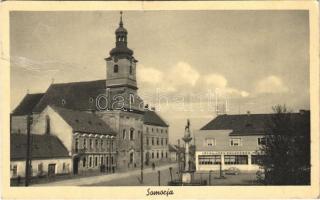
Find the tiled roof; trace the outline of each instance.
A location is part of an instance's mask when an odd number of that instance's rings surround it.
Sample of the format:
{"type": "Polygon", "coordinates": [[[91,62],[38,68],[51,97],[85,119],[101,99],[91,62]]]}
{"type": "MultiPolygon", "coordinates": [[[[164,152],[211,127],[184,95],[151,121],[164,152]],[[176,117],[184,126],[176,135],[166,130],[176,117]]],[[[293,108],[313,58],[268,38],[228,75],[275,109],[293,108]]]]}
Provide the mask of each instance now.
{"type": "Polygon", "coordinates": [[[170,126],[154,111],[150,110],[146,110],[144,114],[144,124],[150,125],[154,125],[159,126],[166,127],[170,126]]]}
{"type": "Polygon", "coordinates": [[[84,111],[80,111],[72,110],[55,106],[50,106],[72,127],[72,128],[74,132],[82,132],[100,134],[109,134],[114,135],[116,134],[114,130],[109,127],[106,123],[95,114],[86,112],[84,111]]]}
{"type": "MultiPolygon", "coordinates": [[[[51,135],[40,135],[32,134],[31,136],[32,146],[31,155],[32,159],[42,159],[55,158],[70,157],[68,151],[61,141],[55,136],[51,135]]],[[[21,160],[26,159],[26,153],[27,149],[26,145],[27,141],[27,135],[25,134],[10,134],[10,159],[13,160],[21,160]]]]}
{"type": "MultiPolygon", "coordinates": [[[[264,133],[265,132],[267,123],[269,122],[274,114],[244,114],[240,115],[220,115],[215,118],[199,130],[231,130],[233,131],[229,134],[232,135],[260,135],[264,133]]],[[[304,114],[300,113],[291,113],[289,114],[291,118],[294,122],[297,122],[306,116],[310,115],[310,111],[306,111],[304,114]]]]}
{"type": "Polygon", "coordinates": [[[105,80],[94,80],[96,81],[76,82],[66,83],[52,84],[47,90],[43,97],[33,110],[33,112],[39,113],[48,105],[62,106],[69,109],[80,110],[84,110],[95,109],[95,101],[96,97],[100,94],[104,94],[106,89],[105,80]]]}
{"type": "Polygon", "coordinates": [[[21,115],[26,115],[33,112],[32,111],[33,109],[40,100],[43,97],[44,93],[39,93],[35,94],[27,94],[20,103],[14,110],[12,113],[12,115],[16,116],[21,115]]]}

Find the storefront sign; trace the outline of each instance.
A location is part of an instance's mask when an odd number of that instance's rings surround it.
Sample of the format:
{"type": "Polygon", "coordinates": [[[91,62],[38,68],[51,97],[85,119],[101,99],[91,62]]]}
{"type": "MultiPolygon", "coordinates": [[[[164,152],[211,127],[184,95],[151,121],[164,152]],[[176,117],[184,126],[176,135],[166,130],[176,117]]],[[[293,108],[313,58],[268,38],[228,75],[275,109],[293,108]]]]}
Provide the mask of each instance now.
{"type": "Polygon", "coordinates": [[[202,151],[204,152],[199,152],[199,155],[245,155],[254,154],[257,152],[253,151],[202,151]]]}

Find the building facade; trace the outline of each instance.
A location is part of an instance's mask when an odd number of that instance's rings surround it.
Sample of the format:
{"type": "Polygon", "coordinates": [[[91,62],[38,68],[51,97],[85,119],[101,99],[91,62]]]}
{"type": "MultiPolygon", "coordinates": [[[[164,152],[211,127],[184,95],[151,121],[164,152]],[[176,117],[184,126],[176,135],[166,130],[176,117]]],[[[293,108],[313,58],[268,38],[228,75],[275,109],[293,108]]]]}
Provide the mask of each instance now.
{"type": "Polygon", "coordinates": [[[47,106],[34,121],[32,126],[32,130],[35,134],[46,135],[53,135],[59,138],[67,149],[69,154],[72,158],[72,171],[74,175],[85,171],[100,170],[102,169],[107,172],[114,172],[116,167],[116,150],[115,152],[116,133],[102,120],[95,114],[67,109],[55,106],[47,106]]]}
{"type": "MultiPolygon", "coordinates": [[[[32,134],[31,137],[32,144],[31,147],[32,154],[31,155],[31,161],[30,176],[34,177],[41,176],[50,176],[66,174],[70,174],[72,171],[72,158],[69,154],[68,150],[63,144],[61,140],[57,137],[52,135],[36,135],[32,134]]],[[[11,137],[10,146],[10,179],[16,179],[19,177],[25,177],[26,155],[27,148],[26,147],[27,135],[19,133],[13,133],[9,136],[11,137]]]]}
{"type": "Polygon", "coordinates": [[[144,123],[143,127],[144,133],[144,160],[146,165],[153,164],[153,163],[157,165],[161,163],[162,162],[168,162],[169,160],[169,125],[155,112],[155,108],[150,110],[146,110],[144,116],[144,123]]]}
{"type": "MultiPolygon", "coordinates": [[[[262,155],[260,149],[266,142],[265,133],[266,135],[266,125],[271,118],[273,114],[245,114],[241,115],[219,115],[195,133],[196,141],[196,145],[195,162],[197,171],[219,170],[221,165],[222,170],[227,169],[231,167],[235,167],[242,171],[255,171],[259,170],[259,163],[262,155]]],[[[305,113],[291,113],[293,119],[296,120],[305,116],[305,113]]]]}

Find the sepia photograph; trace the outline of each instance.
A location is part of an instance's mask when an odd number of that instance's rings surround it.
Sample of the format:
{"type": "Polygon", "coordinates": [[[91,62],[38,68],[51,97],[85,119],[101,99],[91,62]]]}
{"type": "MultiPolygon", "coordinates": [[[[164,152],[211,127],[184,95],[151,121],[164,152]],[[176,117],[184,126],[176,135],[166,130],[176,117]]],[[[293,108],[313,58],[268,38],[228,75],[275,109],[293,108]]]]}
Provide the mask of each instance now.
{"type": "Polygon", "coordinates": [[[312,107],[311,46],[310,11],[306,9],[251,9],[243,10],[221,9],[217,10],[209,9],[130,10],[118,8],[105,10],[14,10],[9,12],[9,55],[2,54],[2,59],[9,63],[9,79],[10,101],[8,105],[9,131],[8,142],[10,163],[3,163],[9,166],[10,188],[49,188],[53,186],[78,186],[87,188],[116,188],[120,186],[142,186],[144,196],[172,196],[182,186],[207,186],[198,188],[214,189],[218,186],[310,186],[314,184],[311,174],[313,165],[311,149],[313,139],[312,124],[312,112],[320,113],[312,107]]]}

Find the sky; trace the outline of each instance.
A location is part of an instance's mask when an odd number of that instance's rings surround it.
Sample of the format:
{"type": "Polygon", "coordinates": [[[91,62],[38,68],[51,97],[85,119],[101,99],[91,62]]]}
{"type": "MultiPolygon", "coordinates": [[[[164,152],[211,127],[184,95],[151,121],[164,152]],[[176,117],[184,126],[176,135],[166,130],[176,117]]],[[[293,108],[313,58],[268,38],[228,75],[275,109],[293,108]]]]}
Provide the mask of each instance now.
{"type": "MultiPolygon", "coordinates": [[[[138,61],[137,70],[138,94],[151,106],[156,107],[157,111],[170,125],[169,142],[174,143],[183,136],[187,119],[191,120],[191,130],[195,132],[216,116],[217,104],[221,113],[224,104],[227,114],[264,113],[272,113],[272,105],[285,104],[294,111],[301,109],[310,109],[309,96],[309,32],[308,11],[209,11],[125,11],[123,15],[124,26],[128,31],[128,45],[134,52],[134,56],[138,61]]],[[[109,51],[116,45],[114,32],[119,22],[119,12],[114,11],[32,12],[15,11],[10,13],[11,108],[12,111],[27,93],[45,92],[51,83],[97,80],[106,78],[106,64],[104,58],[109,57],[109,51]]]]}

